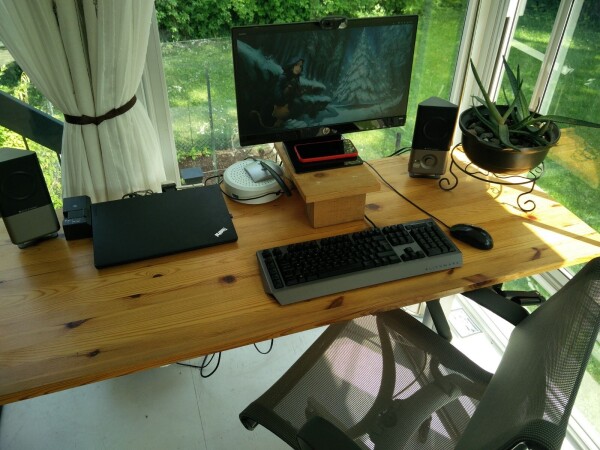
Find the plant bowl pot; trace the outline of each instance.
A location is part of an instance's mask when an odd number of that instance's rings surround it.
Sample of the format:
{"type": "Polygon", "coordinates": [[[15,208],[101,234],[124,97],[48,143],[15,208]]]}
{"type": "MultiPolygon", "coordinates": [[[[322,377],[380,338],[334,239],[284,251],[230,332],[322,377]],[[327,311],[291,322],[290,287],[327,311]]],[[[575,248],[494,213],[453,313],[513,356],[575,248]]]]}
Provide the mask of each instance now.
{"type": "MultiPolygon", "coordinates": [[[[465,153],[471,162],[484,170],[498,174],[517,175],[530,171],[542,163],[546,157],[550,149],[560,139],[560,130],[555,123],[551,123],[547,133],[548,145],[535,147],[527,147],[517,150],[510,148],[505,148],[497,144],[480,139],[470,128],[479,120],[471,108],[461,113],[459,120],[459,126],[462,132],[462,146],[465,153]]],[[[506,111],[507,106],[498,105],[498,109],[502,114],[506,111]]],[[[482,106],[476,106],[482,113],[486,112],[486,108],[482,106]]]]}

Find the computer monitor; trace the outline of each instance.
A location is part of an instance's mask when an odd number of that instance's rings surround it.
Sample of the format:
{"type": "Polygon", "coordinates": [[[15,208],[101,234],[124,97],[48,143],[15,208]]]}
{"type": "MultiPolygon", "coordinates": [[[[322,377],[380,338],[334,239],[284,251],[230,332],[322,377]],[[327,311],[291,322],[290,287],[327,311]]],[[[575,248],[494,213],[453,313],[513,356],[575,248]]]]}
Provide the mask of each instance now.
{"type": "Polygon", "coordinates": [[[232,44],[240,144],[244,146],[283,141],[288,147],[299,142],[338,139],[345,133],[401,126],[405,124],[418,18],[410,16],[400,16],[352,19],[335,18],[312,22],[234,27],[232,31],[232,44]]]}

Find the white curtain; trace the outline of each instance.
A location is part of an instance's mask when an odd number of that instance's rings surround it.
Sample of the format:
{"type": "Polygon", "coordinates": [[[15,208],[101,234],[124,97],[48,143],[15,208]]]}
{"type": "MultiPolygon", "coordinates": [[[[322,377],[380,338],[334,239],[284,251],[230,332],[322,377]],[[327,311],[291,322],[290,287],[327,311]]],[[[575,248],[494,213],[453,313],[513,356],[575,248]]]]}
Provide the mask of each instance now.
{"type": "MultiPolygon", "coordinates": [[[[143,73],[154,0],[0,0],[0,39],[40,91],[66,115],[99,117],[128,103],[134,97],[143,73]]],[[[126,112],[99,124],[76,125],[65,122],[62,147],[63,197],[88,194],[94,202],[117,199],[130,192],[148,189],[160,191],[160,185],[166,178],[157,135],[141,102],[137,102],[126,112]]]]}

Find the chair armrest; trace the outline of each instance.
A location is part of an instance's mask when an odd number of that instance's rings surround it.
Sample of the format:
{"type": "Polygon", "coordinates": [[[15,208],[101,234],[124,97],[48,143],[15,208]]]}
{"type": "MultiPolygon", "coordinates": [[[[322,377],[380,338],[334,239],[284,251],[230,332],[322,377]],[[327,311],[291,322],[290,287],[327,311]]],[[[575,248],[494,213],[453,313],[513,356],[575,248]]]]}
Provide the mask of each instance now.
{"type": "Polygon", "coordinates": [[[526,309],[497,292],[492,288],[483,288],[474,291],[466,292],[462,294],[471,300],[514,325],[517,325],[530,314],[526,309]]]}
{"type": "Polygon", "coordinates": [[[501,295],[505,297],[515,303],[522,306],[534,305],[538,305],[544,303],[545,299],[539,292],[534,290],[524,291],[506,290],[508,291],[502,290],[501,285],[497,285],[499,286],[494,286],[494,290],[501,295]]]}
{"type": "Polygon", "coordinates": [[[298,444],[301,450],[362,450],[360,446],[349,437],[327,420],[318,416],[310,418],[306,423],[299,431],[297,435],[298,444]]]}

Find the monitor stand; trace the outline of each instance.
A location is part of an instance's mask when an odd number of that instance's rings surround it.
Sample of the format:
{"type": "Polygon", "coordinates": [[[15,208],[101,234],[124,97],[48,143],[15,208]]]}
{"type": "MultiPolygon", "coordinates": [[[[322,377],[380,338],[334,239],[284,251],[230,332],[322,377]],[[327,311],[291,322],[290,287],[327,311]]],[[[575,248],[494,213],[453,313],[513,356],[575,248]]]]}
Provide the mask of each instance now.
{"type": "Polygon", "coordinates": [[[286,170],[286,175],[292,180],[305,204],[309,223],[315,228],[364,219],[367,192],[374,192],[380,190],[380,183],[366,165],[358,164],[334,167],[327,167],[321,170],[316,169],[308,172],[298,172],[294,170],[294,166],[286,148],[283,143],[276,143],[275,146],[286,170]]]}

